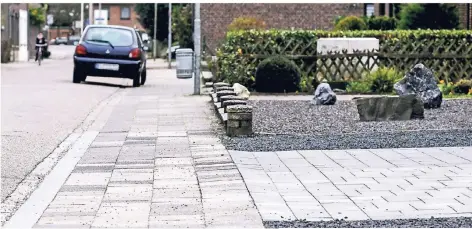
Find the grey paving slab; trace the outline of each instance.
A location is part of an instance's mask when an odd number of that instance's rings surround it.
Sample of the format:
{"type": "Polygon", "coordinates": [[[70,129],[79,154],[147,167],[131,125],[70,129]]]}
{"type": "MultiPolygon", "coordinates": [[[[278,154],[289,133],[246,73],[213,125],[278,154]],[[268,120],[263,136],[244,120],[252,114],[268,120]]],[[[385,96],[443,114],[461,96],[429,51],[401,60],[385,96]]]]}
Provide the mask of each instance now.
{"type": "Polygon", "coordinates": [[[239,170],[263,220],[276,220],[303,219],[316,221],[339,219],[350,220],[411,218],[450,217],[460,214],[471,217],[472,213],[468,208],[472,209],[472,165],[465,152],[472,152],[472,147],[456,147],[452,148],[389,149],[314,151],[258,152],[245,152],[233,151],[229,152],[239,170]]]}

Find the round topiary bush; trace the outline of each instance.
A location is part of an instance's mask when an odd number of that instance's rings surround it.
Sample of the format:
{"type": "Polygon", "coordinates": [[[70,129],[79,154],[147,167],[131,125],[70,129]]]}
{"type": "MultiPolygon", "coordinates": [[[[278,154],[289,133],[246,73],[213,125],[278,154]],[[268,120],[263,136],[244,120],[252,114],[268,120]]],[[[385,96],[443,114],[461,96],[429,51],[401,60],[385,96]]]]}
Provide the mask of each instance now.
{"type": "Polygon", "coordinates": [[[362,18],[355,16],[349,16],[342,19],[335,25],[335,29],[338,30],[346,31],[347,30],[367,30],[368,28],[367,24],[366,23],[362,18]]]}
{"type": "Polygon", "coordinates": [[[278,56],[274,56],[276,57],[271,57],[264,60],[258,65],[256,72],[256,91],[261,92],[274,92],[278,93],[289,92],[295,92],[299,90],[300,78],[300,70],[296,64],[292,61],[284,57],[278,56]]]}

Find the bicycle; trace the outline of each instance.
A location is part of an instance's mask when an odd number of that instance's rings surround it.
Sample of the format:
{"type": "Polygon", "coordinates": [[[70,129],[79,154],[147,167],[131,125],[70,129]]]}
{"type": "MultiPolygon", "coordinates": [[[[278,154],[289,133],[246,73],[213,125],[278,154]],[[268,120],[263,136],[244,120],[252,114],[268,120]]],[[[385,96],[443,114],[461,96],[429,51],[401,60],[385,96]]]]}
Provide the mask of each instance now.
{"type": "Polygon", "coordinates": [[[45,48],[46,44],[36,44],[36,47],[40,47],[38,49],[38,65],[41,66],[41,61],[43,57],[43,53],[42,52],[44,46],[45,48]]]}

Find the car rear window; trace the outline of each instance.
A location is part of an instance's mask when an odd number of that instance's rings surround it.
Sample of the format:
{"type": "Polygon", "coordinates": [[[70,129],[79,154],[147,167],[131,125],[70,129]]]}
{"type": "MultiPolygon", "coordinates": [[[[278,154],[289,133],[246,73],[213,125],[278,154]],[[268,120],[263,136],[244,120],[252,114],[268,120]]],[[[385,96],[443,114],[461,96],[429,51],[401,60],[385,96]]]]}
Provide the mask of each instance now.
{"type": "Polygon", "coordinates": [[[83,40],[87,42],[91,42],[95,44],[107,45],[106,41],[110,42],[114,46],[129,46],[133,44],[133,36],[130,30],[115,28],[98,27],[96,28],[92,28],[88,29],[85,35],[83,40]]]}

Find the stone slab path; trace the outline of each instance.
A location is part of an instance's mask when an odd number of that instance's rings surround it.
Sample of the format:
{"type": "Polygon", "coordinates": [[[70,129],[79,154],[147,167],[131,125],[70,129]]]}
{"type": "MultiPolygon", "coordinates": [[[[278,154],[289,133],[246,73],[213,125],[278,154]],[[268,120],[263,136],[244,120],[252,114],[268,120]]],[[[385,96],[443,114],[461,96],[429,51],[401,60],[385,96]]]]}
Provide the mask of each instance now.
{"type": "Polygon", "coordinates": [[[472,147],[454,148],[390,149],[356,150],[256,152],[229,151],[233,158],[264,221],[280,221],[302,219],[313,221],[340,219],[351,220],[377,220],[406,218],[416,218],[472,216],[472,147]]]}

